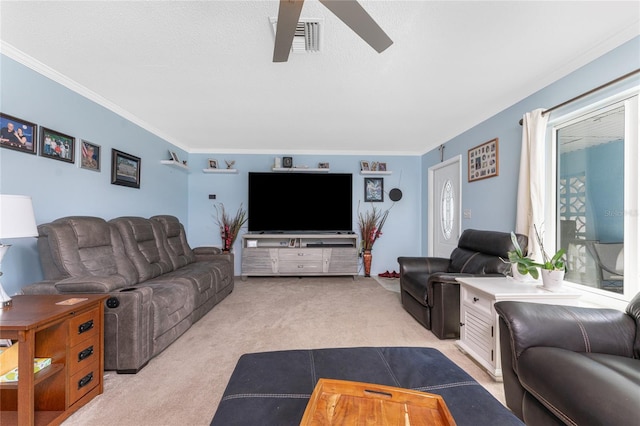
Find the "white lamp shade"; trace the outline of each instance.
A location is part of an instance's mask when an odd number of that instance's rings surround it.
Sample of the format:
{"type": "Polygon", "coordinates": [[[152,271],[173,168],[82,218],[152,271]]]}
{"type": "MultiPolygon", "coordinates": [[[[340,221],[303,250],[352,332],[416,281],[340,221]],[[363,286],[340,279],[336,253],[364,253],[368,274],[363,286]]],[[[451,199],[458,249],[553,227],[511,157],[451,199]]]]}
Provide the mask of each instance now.
{"type": "Polygon", "coordinates": [[[32,203],[31,197],[20,195],[10,195],[0,194],[0,239],[13,238],[34,237],[38,235],[32,203]]]}

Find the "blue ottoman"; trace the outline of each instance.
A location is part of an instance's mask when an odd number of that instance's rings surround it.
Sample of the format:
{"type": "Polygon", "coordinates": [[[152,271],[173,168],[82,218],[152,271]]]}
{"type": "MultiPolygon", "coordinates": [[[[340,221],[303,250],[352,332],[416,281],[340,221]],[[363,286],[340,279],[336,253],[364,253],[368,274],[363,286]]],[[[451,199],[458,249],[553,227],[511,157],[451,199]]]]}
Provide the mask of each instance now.
{"type": "Polygon", "coordinates": [[[359,347],[306,350],[292,350],[246,354],[241,356],[230,379],[211,424],[217,426],[247,425],[299,425],[309,399],[319,378],[325,378],[372,383],[417,390],[442,395],[458,426],[471,425],[522,425],[524,424],[469,375],[436,349],[415,347],[359,347]]]}

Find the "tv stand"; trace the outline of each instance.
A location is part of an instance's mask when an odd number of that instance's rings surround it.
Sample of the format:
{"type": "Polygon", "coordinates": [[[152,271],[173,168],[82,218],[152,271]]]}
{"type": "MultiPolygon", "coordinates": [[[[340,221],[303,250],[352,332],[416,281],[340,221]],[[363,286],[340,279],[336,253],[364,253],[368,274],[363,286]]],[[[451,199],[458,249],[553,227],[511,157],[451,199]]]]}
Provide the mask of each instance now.
{"type": "Polygon", "coordinates": [[[244,281],[249,276],[331,276],[358,275],[357,235],[353,233],[279,233],[275,234],[261,233],[242,235],[242,251],[241,276],[244,281]]]}

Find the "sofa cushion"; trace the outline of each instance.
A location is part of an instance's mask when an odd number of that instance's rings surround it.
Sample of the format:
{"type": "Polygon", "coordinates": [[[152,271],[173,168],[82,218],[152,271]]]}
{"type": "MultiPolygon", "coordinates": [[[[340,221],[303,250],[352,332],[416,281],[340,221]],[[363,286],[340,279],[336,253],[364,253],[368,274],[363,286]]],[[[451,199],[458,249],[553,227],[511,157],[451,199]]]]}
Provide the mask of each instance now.
{"type": "Polygon", "coordinates": [[[634,356],[636,359],[640,359],[640,293],[638,293],[631,301],[627,307],[626,311],[628,315],[632,317],[635,321],[636,325],[636,335],[634,343],[634,356]]]}
{"type": "Polygon", "coordinates": [[[168,253],[165,248],[165,243],[163,240],[163,233],[158,222],[139,217],[119,217],[110,221],[117,229],[120,233],[126,254],[135,267],[138,273],[138,283],[143,282],[173,270],[174,268],[168,253]]]}
{"type": "Polygon", "coordinates": [[[427,288],[426,284],[431,274],[429,273],[419,273],[415,273],[405,274],[403,277],[403,283],[402,290],[408,293],[423,305],[426,306],[428,301],[427,288]]]}
{"type": "MultiPolygon", "coordinates": [[[[451,260],[448,272],[453,273],[484,274],[499,274],[506,275],[510,267],[509,263],[503,261],[500,257],[480,252],[476,252],[461,248],[455,248],[451,254],[451,260]]],[[[509,257],[505,255],[505,259],[509,257]]]]}
{"type": "Polygon", "coordinates": [[[615,355],[575,352],[563,349],[550,347],[531,347],[521,354],[517,361],[520,380],[525,389],[557,416],[569,424],[598,424],[635,425],[640,414],[640,360],[615,355]]]}
{"type": "Polygon", "coordinates": [[[153,322],[153,338],[157,338],[174,327],[182,321],[189,318],[194,308],[194,299],[193,290],[187,285],[182,285],[168,281],[162,281],[150,280],[141,285],[152,289],[153,322]]]}
{"type": "MultiPolygon", "coordinates": [[[[508,252],[514,250],[510,233],[470,229],[466,229],[461,235],[457,246],[453,251],[450,257],[451,263],[448,272],[456,273],[485,274],[506,274],[510,267],[508,263],[501,259],[508,259],[508,252]]],[[[516,236],[520,246],[526,249],[528,243],[526,236],[518,234],[516,236]]]]}
{"type": "Polygon", "coordinates": [[[120,237],[107,222],[100,218],[84,216],[73,216],[58,219],[50,223],[38,226],[38,247],[45,280],[50,280],[84,276],[107,277],[113,275],[120,275],[123,280],[122,287],[135,283],[137,278],[137,274],[133,266],[127,259],[123,252],[120,237]]]}
{"type": "Polygon", "coordinates": [[[175,269],[182,267],[195,261],[195,255],[187,242],[185,230],[183,226],[175,216],[167,215],[159,215],[151,217],[151,219],[159,223],[164,231],[166,240],[166,249],[175,269]]]}

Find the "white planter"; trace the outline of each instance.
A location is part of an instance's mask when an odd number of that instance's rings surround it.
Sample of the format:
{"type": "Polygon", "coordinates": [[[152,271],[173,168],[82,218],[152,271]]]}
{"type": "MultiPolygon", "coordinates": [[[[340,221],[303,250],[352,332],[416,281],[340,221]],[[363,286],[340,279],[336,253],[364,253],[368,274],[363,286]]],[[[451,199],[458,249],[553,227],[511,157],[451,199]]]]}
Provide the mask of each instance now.
{"type": "Polygon", "coordinates": [[[556,291],[562,288],[562,286],[565,270],[550,270],[542,269],[541,272],[543,284],[544,288],[550,291],[556,291]]]}
{"type": "Polygon", "coordinates": [[[511,269],[512,275],[514,280],[520,282],[528,282],[528,281],[533,278],[528,275],[530,274],[521,274],[518,270],[518,264],[516,263],[512,263],[511,265],[511,269]]]}

